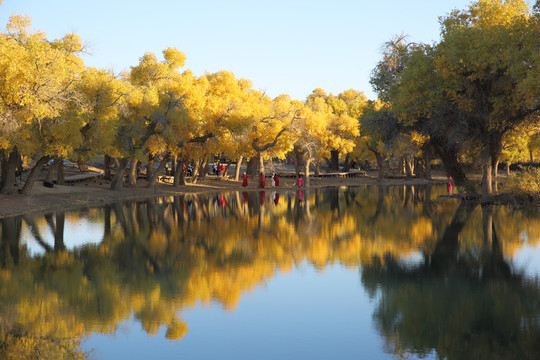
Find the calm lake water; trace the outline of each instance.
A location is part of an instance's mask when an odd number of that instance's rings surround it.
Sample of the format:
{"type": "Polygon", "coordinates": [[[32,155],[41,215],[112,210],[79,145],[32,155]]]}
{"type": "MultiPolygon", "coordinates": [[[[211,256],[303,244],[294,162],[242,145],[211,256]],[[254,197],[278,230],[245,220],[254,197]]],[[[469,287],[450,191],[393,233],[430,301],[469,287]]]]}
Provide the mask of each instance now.
{"type": "Polygon", "coordinates": [[[215,195],[197,195],[161,198],[134,202],[119,202],[109,206],[80,211],[1,219],[0,276],[0,358],[33,359],[37,355],[52,359],[87,357],[91,359],[309,359],[540,359],[540,214],[538,209],[515,211],[507,207],[475,207],[438,196],[446,192],[446,186],[420,187],[405,186],[385,187],[368,186],[283,192],[231,192],[215,195]]]}

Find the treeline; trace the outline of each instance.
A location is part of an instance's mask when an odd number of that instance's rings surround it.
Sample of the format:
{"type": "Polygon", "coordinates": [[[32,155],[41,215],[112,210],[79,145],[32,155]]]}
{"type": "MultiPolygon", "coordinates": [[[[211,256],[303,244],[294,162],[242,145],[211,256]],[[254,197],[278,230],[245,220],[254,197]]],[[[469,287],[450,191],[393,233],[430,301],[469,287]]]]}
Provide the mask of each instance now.
{"type": "Polygon", "coordinates": [[[303,101],[294,100],[285,94],[273,99],[253,87],[251,82],[226,71],[195,76],[190,70],[183,69],[186,55],[174,48],[164,49],[162,61],[151,53],[144,54],[137,65],[117,76],[110,70],[86,67],[81,58],[85,45],[75,33],[50,42],[41,31],[31,30],[29,17],[12,16],[5,32],[0,35],[0,130],[1,168],[0,193],[13,193],[17,166],[22,156],[33,159],[35,163],[22,190],[25,195],[30,192],[38,169],[52,158],[58,160],[47,176],[52,179],[54,169],[61,171],[64,158],[83,163],[103,156],[107,171],[112,157],[118,161],[118,168],[111,183],[112,190],[135,185],[140,162],[147,162],[149,187],[153,186],[166,163],[172,162],[175,187],[184,184],[184,164],[194,163],[194,181],[215,154],[225,154],[236,163],[236,180],[243,161],[247,161],[250,176],[264,171],[264,160],[293,156],[299,173],[301,164],[309,182],[309,168],[326,160],[331,169],[338,170],[341,159],[345,172],[357,160],[375,157],[382,178],[389,162],[399,158],[405,173],[430,177],[430,164],[434,153],[440,158],[459,186],[466,191],[475,191],[460,165],[463,159],[474,159],[481,153],[484,166],[484,193],[489,194],[491,168],[501,160],[511,163],[534,154],[540,146],[539,123],[539,52],[540,37],[538,1],[532,10],[522,1],[492,1],[480,0],[464,11],[456,11],[441,19],[442,37],[440,43],[431,45],[407,43],[404,36],[388,43],[382,59],[372,73],[371,82],[379,97],[378,101],[368,101],[362,92],[350,89],[335,96],[317,88],[303,101]],[[160,167],[153,173],[153,161],[160,159],[160,167]]]}
{"type": "Polygon", "coordinates": [[[522,160],[531,160],[540,147],[540,1],[531,9],[524,0],[480,0],[473,3],[465,11],[455,10],[445,17],[440,18],[441,36],[440,42],[428,45],[408,42],[405,36],[399,36],[387,43],[381,60],[371,74],[371,82],[381,101],[369,109],[370,115],[364,117],[363,128],[368,130],[371,150],[379,157],[385,157],[387,151],[402,143],[402,137],[410,139],[403,148],[410,159],[417,149],[423,150],[425,162],[429,163],[433,152],[439,157],[448,172],[463,191],[472,192],[476,189],[463,170],[463,160],[477,160],[483,167],[482,195],[492,194],[492,175],[501,160],[509,164],[522,160]]]}

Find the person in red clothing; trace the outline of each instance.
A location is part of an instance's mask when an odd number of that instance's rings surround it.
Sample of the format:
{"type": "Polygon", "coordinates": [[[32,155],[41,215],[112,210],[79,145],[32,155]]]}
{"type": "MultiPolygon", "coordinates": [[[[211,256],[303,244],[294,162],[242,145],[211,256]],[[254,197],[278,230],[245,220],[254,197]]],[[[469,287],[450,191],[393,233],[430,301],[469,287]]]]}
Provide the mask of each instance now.
{"type": "Polygon", "coordinates": [[[279,187],[279,177],[277,173],[274,175],[275,186],[278,187],[279,187]]]}
{"type": "Polygon", "coordinates": [[[244,172],[243,176],[243,180],[242,185],[243,187],[247,187],[248,183],[248,179],[246,173],[244,172]]]}
{"type": "Polygon", "coordinates": [[[265,186],[265,177],[264,173],[261,173],[260,176],[260,182],[259,186],[262,188],[266,187],[265,186]]]}

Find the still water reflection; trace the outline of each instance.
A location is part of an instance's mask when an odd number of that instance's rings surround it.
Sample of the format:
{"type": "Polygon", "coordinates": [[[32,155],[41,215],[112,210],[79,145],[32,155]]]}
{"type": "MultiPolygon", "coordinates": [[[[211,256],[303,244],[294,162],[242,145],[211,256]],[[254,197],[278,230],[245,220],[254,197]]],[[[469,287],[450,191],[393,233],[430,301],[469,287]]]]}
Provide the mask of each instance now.
{"type": "Polygon", "coordinates": [[[0,273],[0,358],[26,359],[121,358],[259,358],[355,358],[540,359],[540,299],[539,266],[540,216],[537,209],[517,211],[504,207],[481,207],[437,197],[447,190],[443,187],[399,187],[335,188],[293,192],[234,192],[215,195],[182,196],[121,203],[82,211],[3,219],[1,225],[0,273]]]}

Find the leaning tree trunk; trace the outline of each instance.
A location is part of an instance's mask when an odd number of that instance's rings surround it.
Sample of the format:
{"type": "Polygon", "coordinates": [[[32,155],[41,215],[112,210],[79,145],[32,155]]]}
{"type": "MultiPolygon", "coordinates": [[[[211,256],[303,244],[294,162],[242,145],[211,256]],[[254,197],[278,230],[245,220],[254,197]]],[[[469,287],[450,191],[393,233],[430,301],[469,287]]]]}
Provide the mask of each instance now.
{"type": "Polygon", "coordinates": [[[196,184],[198,178],[199,170],[202,160],[203,159],[199,158],[196,163],[194,167],[191,179],[192,184],[196,184]]]}
{"type": "Polygon", "coordinates": [[[458,151],[456,146],[447,146],[444,144],[444,140],[438,139],[434,139],[433,143],[434,149],[437,154],[443,163],[446,170],[448,174],[452,176],[452,178],[457,187],[463,190],[467,193],[474,193],[476,192],[474,184],[468,179],[462,167],[457,158],[458,151]]]}
{"type": "Polygon", "coordinates": [[[22,194],[26,195],[30,194],[31,190],[32,190],[35,179],[37,176],[41,167],[47,163],[48,160],[49,162],[50,157],[48,156],[42,156],[44,157],[40,158],[31,170],[25,183],[21,191],[22,194]]]}
{"type": "Polygon", "coordinates": [[[62,160],[61,158],[55,158],[53,162],[49,167],[45,180],[45,182],[52,183],[54,179],[55,170],[57,170],[58,164],[63,161],[62,160]]]}
{"type": "Polygon", "coordinates": [[[62,161],[58,162],[56,173],[57,171],[57,184],[60,185],[65,185],[64,163],[63,161],[62,161]]]}
{"type": "Polygon", "coordinates": [[[224,172],[223,176],[226,177],[229,169],[232,164],[232,161],[229,161],[226,166],[224,172]]]}
{"type": "Polygon", "coordinates": [[[237,181],[239,180],[240,171],[243,159],[243,156],[239,156],[237,159],[235,170],[235,175],[234,180],[237,181]]]}
{"type": "Polygon", "coordinates": [[[185,185],[185,182],[184,169],[183,169],[185,162],[184,160],[181,160],[177,162],[176,166],[176,170],[174,174],[173,185],[173,187],[178,187],[181,185],[185,185]]]}
{"type": "Polygon", "coordinates": [[[17,149],[15,147],[7,156],[5,152],[2,153],[2,158],[1,160],[2,164],[1,169],[0,194],[9,194],[13,193],[13,189],[16,179],[15,173],[16,175],[17,164],[19,160],[20,156],[17,149]]]}
{"type": "Polygon", "coordinates": [[[111,158],[109,155],[105,154],[104,159],[104,179],[110,181],[111,181],[112,178],[111,173],[111,158]]]}
{"type": "Polygon", "coordinates": [[[151,188],[156,184],[158,176],[164,171],[166,165],[170,158],[170,154],[166,154],[162,159],[157,169],[153,175],[147,186],[147,188],[151,188]]]}
{"type": "Polygon", "coordinates": [[[117,172],[112,180],[110,188],[110,190],[118,191],[122,189],[124,180],[124,177],[125,171],[129,162],[129,158],[122,158],[119,163],[118,171],[117,172]]]}
{"type": "Polygon", "coordinates": [[[208,158],[204,158],[201,165],[200,164],[199,177],[200,177],[204,179],[206,176],[208,172],[208,158]]]}
{"type": "Polygon", "coordinates": [[[330,152],[331,156],[330,163],[330,170],[337,171],[339,171],[339,150],[331,150],[330,152]]]}
{"type": "Polygon", "coordinates": [[[139,162],[137,159],[133,159],[131,160],[130,169],[128,173],[128,181],[127,186],[130,187],[134,187],[136,186],[137,176],[137,167],[139,162]]]}

